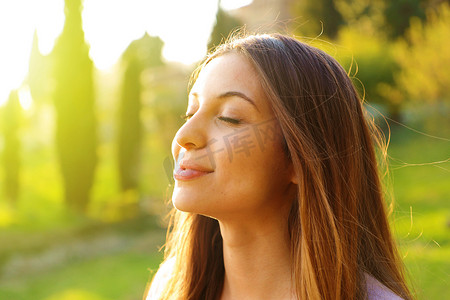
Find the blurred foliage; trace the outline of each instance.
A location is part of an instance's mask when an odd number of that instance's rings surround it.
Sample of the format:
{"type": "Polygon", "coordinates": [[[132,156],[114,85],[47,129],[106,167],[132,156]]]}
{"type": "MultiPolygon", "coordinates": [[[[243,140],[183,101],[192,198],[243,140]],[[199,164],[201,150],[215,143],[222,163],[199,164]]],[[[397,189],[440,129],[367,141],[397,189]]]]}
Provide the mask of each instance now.
{"type": "Polygon", "coordinates": [[[21,106],[19,102],[18,90],[12,90],[5,107],[0,112],[0,126],[4,140],[3,152],[1,158],[1,162],[3,167],[4,179],[1,186],[4,188],[4,194],[0,196],[4,196],[11,206],[16,206],[17,204],[19,193],[19,180],[21,145],[19,134],[20,128],[23,120],[23,114],[21,106]]]}
{"type": "Polygon", "coordinates": [[[310,1],[300,2],[296,5],[297,9],[297,15],[310,18],[306,24],[300,27],[300,31],[305,27],[305,33],[315,36],[320,33],[319,21],[323,22],[324,35],[332,39],[336,38],[341,27],[357,28],[361,31],[367,34],[375,34],[384,33],[389,39],[395,39],[403,36],[409,25],[409,21],[411,17],[418,17],[425,20],[425,9],[436,6],[436,1],[408,0],[394,0],[390,1],[386,0],[319,0],[317,1],[310,1]]]}
{"type": "Polygon", "coordinates": [[[162,65],[162,51],[163,43],[161,39],[156,37],[150,37],[147,33],[141,38],[131,43],[122,56],[122,62],[125,68],[123,77],[122,90],[119,107],[118,130],[118,158],[121,189],[129,195],[137,195],[139,194],[126,192],[129,190],[138,190],[140,175],[140,161],[143,127],[141,118],[142,102],[142,82],[141,78],[142,72],[146,69],[157,67],[162,65]]]}
{"type": "Polygon", "coordinates": [[[384,11],[386,22],[385,26],[389,36],[393,39],[403,36],[409,27],[410,23],[410,18],[414,17],[416,18],[420,18],[422,21],[425,20],[425,12],[421,0],[392,0],[390,1],[386,1],[386,7],[384,11]]]}
{"type": "Polygon", "coordinates": [[[221,8],[220,1],[216,15],[216,22],[211,33],[207,46],[209,51],[211,50],[225,41],[233,31],[238,29],[242,24],[240,21],[221,8]]]}
{"type": "Polygon", "coordinates": [[[352,1],[348,0],[335,0],[335,6],[345,21],[345,26],[349,28],[357,30],[367,35],[379,35],[381,32],[384,25],[385,25],[384,10],[387,0],[356,0],[352,1]]]}
{"type": "MultiPolygon", "coordinates": [[[[450,79],[450,57],[448,53],[449,45],[447,39],[441,38],[450,34],[450,16],[447,2],[439,5],[439,1],[422,2],[417,0],[375,1],[361,0],[355,1],[335,0],[335,4],[346,25],[340,27],[334,39],[330,39],[326,34],[326,26],[323,39],[332,43],[334,47],[317,39],[313,39],[311,43],[321,48],[339,60],[352,78],[361,95],[370,103],[381,104],[386,110],[389,117],[397,121],[401,119],[403,107],[412,100],[428,103],[445,102],[449,96],[448,88],[450,79]]],[[[306,33],[309,25],[305,24],[306,33]]],[[[324,0],[318,2],[324,4],[324,0]]],[[[303,29],[302,25],[299,30],[303,29]]]]}
{"type": "Polygon", "coordinates": [[[90,192],[93,183],[95,168],[97,160],[96,146],[97,142],[96,129],[96,120],[94,102],[93,64],[88,54],[89,48],[85,41],[82,26],[81,12],[82,8],[81,0],[65,0],[65,12],[66,18],[63,31],[56,43],[52,53],[55,87],[53,97],[57,115],[56,122],[56,140],[59,162],[64,182],[66,203],[71,210],[80,213],[85,213],[89,204],[90,192]]]}
{"type": "Polygon", "coordinates": [[[294,16],[299,16],[304,23],[294,29],[294,33],[301,35],[314,36],[320,35],[323,30],[323,35],[332,39],[336,37],[341,26],[345,24],[345,20],[337,8],[336,1],[330,0],[317,0],[315,1],[294,1],[292,8],[294,16]]]}
{"type": "Polygon", "coordinates": [[[428,11],[426,23],[418,18],[412,18],[411,23],[411,28],[407,31],[406,40],[400,40],[395,47],[394,55],[396,63],[401,67],[396,78],[396,85],[403,93],[404,91],[407,98],[416,101],[423,101],[427,103],[450,102],[450,40],[446,37],[450,36],[450,5],[444,2],[437,11],[433,10],[428,11]]]}

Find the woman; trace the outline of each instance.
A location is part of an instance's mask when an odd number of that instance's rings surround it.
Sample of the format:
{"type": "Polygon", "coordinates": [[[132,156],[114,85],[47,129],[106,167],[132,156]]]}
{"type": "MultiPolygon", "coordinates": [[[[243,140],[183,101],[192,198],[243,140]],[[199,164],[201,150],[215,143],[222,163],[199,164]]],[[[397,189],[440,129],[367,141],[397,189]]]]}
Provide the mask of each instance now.
{"type": "Polygon", "coordinates": [[[287,36],[273,34],[250,36],[227,42],[207,57],[194,76],[194,83],[190,92],[185,124],[178,131],[173,141],[172,150],[176,164],[174,172],[175,184],[172,200],[174,207],[166,246],[165,259],[152,282],[147,299],[412,299],[403,275],[401,263],[388,224],[371,133],[372,124],[365,119],[362,104],[347,74],[335,60],[323,52],[287,36]]]}

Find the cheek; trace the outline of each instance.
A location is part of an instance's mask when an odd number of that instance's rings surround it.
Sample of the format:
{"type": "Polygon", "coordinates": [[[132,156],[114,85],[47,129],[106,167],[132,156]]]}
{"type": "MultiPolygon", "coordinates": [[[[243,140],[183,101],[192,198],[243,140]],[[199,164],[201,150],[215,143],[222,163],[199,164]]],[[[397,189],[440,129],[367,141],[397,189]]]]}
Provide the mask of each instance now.
{"type": "Polygon", "coordinates": [[[281,134],[275,128],[262,128],[266,130],[256,130],[251,125],[240,132],[238,131],[234,134],[230,134],[218,140],[216,144],[211,147],[215,159],[219,162],[231,169],[238,169],[237,173],[248,171],[259,169],[265,170],[267,166],[277,165],[282,161],[285,156],[281,142],[281,134]]]}
{"type": "Polygon", "coordinates": [[[231,187],[238,192],[247,193],[253,193],[257,194],[261,191],[267,190],[281,178],[285,169],[285,160],[281,145],[276,141],[267,141],[262,147],[258,144],[256,139],[249,140],[248,148],[241,147],[235,151],[224,151],[216,155],[215,158],[218,173],[225,186],[231,187]]]}

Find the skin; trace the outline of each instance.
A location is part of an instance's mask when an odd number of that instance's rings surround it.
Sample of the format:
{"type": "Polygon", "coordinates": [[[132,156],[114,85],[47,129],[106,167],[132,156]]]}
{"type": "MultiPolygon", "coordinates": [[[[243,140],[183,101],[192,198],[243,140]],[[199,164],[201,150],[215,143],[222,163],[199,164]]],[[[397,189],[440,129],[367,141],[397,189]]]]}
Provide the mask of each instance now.
{"type": "Polygon", "coordinates": [[[290,207],[297,188],[291,162],[287,159],[282,147],[282,136],[269,102],[264,93],[257,73],[244,56],[236,53],[228,53],[214,59],[203,68],[190,93],[187,112],[188,120],[178,131],[172,143],[172,153],[177,163],[190,162],[209,172],[202,176],[187,180],[176,178],[172,200],[175,207],[183,211],[201,214],[217,219],[219,223],[224,247],[225,281],[221,299],[292,299],[290,250],[288,238],[287,219],[290,207]],[[251,146],[246,153],[233,142],[233,138],[245,141],[251,146]],[[261,129],[267,130],[271,128],[273,134],[263,141],[255,132],[261,129]]]}

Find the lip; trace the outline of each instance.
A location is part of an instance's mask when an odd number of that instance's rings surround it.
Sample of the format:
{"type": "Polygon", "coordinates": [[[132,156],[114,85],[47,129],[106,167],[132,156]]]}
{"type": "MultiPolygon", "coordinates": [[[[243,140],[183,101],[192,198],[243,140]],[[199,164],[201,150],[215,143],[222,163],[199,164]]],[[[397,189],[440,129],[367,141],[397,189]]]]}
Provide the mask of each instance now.
{"type": "Polygon", "coordinates": [[[211,170],[202,166],[192,163],[194,162],[188,161],[181,161],[179,165],[175,167],[173,174],[174,178],[177,180],[181,180],[183,181],[195,179],[209,174],[213,172],[213,170],[211,170]]]}

